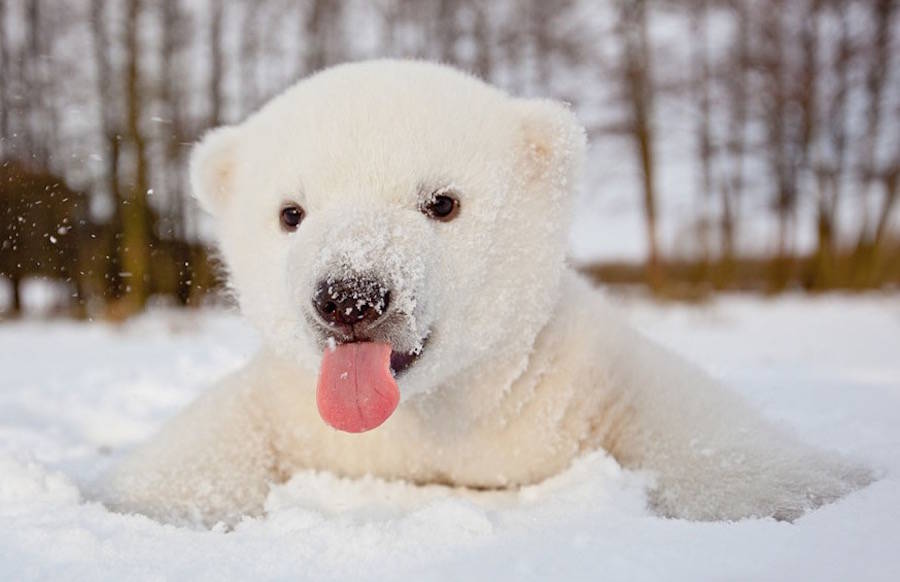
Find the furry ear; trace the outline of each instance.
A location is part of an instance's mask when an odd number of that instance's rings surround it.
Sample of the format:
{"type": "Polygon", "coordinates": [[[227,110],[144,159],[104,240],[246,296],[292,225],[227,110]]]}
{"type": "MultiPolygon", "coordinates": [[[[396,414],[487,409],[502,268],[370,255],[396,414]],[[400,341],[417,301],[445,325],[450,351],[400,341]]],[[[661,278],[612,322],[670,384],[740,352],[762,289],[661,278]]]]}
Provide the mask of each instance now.
{"type": "Polygon", "coordinates": [[[540,182],[552,188],[553,192],[561,194],[570,191],[579,175],[585,153],[586,143],[585,131],[568,105],[560,102],[542,99],[519,100],[518,107],[521,120],[522,152],[520,159],[523,174],[529,182],[540,182]]]}
{"type": "Polygon", "coordinates": [[[227,200],[231,194],[236,152],[238,131],[235,127],[225,126],[208,131],[201,141],[194,146],[190,159],[190,179],[193,193],[203,208],[212,214],[216,213],[219,206],[227,200]]]}

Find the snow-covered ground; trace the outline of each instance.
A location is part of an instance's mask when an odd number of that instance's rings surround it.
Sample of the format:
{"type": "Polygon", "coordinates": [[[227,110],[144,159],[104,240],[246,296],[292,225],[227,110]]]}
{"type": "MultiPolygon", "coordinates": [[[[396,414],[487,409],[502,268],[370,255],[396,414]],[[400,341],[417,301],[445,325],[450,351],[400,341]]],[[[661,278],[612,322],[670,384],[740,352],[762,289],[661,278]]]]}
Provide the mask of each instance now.
{"type": "Polygon", "coordinates": [[[108,325],[34,321],[0,325],[0,580],[62,579],[69,580],[469,579],[638,580],[900,580],[900,298],[892,296],[761,299],[729,296],[706,306],[658,305],[637,299],[617,299],[643,331],[698,362],[745,395],[774,420],[793,427],[809,442],[860,457],[886,474],[878,483],[790,524],[761,519],[732,523],[695,523],[657,518],[644,509],[644,476],[621,470],[615,462],[599,453],[583,459],[560,477],[515,493],[478,493],[373,480],[349,481],[326,474],[302,473],[270,493],[267,518],[243,521],[234,532],[176,529],[136,515],[117,515],[86,499],[86,485],[118,456],[148,436],[214,380],[247,359],[258,343],[253,333],[234,315],[156,312],[116,329],[108,325]]]}

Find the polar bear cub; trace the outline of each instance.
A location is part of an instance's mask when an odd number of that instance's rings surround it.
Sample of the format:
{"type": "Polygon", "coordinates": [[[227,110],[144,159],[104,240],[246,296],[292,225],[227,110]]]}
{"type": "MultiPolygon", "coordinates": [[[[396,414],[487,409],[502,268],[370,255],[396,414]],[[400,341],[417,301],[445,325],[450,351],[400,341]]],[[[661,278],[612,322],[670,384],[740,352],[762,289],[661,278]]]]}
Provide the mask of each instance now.
{"type": "Polygon", "coordinates": [[[221,249],[244,315],[259,329],[265,345],[246,367],[223,380],[102,479],[102,495],[110,507],[177,523],[230,523],[261,512],[269,486],[304,468],[479,488],[506,488],[537,482],[561,471],[585,451],[603,448],[625,467],[653,472],[657,478],[648,500],[660,515],[710,521],[766,515],[788,520],[869,482],[869,472],[841,458],[810,449],[767,423],[736,396],[693,367],[635,333],[565,262],[569,202],[585,149],[584,132],[569,109],[552,101],[517,99],[453,69],[423,62],[377,61],[337,66],[301,81],[238,125],[212,130],[194,150],[190,168],[195,194],[216,222],[221,249]]]}

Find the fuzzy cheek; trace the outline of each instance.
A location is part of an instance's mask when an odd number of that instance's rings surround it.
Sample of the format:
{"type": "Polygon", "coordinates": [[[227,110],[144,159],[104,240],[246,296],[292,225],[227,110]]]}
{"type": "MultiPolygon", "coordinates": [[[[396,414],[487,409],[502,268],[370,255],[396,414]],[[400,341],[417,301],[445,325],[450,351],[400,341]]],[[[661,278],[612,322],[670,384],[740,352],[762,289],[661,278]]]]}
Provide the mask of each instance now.
{"type": "Polygon", "coordinates": [[[296,305],[292,305],[288,292],[287,274],[286,270],[287,258],[286,236],[280,232],[266,233],[254,229],[251,219],[245,221],[236,220],[223,221],[220,235],[222,255],[229,274],[230,285],[238,300],[243,313],[262,334],[267,343],[277,345],[286,341],[294,334],[291,330],[292,321],[300,315],[296,305]]]}

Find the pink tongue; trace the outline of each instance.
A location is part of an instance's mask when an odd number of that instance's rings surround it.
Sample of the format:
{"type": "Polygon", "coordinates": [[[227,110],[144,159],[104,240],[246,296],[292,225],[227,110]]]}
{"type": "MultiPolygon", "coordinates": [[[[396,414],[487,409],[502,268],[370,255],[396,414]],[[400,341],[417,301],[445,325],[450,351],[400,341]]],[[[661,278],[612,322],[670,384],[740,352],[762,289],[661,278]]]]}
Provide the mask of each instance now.
{"type": "Polygon", "coordinates": [[[391,346],[387,344],[370,342],[340,344],[335,349],[325,348],[317,388],[317,403],[319,412],[323,420],[336,429],[354,433],[364,432],[378,427],[393,413],[399,401],[399,389],[390,369],[391,346]]]}

